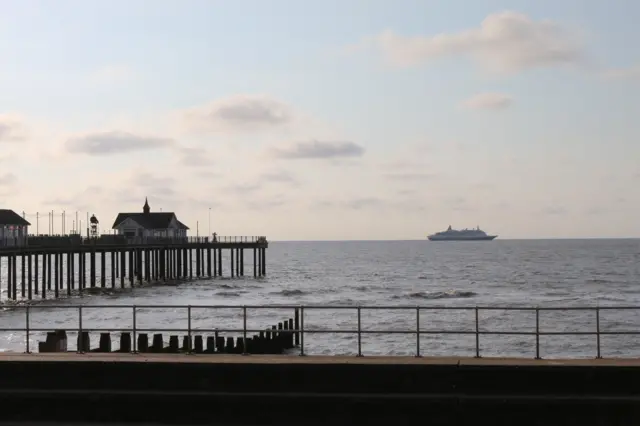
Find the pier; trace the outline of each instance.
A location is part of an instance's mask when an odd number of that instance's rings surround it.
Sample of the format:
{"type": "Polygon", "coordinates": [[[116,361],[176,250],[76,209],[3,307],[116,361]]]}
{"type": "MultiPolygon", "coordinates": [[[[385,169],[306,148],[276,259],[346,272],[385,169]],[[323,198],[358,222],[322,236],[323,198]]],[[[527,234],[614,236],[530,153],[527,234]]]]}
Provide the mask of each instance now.
{"type": "Polygon", "coordinates": [[[245,251],[252,251],[252,275],[256,278],[266,276],[266,252],[268,242],[265,236],[256,236],[188,237],[169,238],[155,237],[126,237],[122,235],[102,235],[98,237],[82,237],[78,235],[63,236],[34,236],[21,240],[19,244],[4,244],[0,246],[0,289],[6,285],[8,299],[15,301],[19,299],[24,300],[55,298],[93,288],[122,288],[162,281],[222,277],[225,273],[230,277],[245,277],[245,251]],[[229,265],[225,268],[223,264],[223,253],[226,249],[229,253],[229,265]],[[2,271],[6,271],[6,282],[2,282],[3,276],[2,271]]]}

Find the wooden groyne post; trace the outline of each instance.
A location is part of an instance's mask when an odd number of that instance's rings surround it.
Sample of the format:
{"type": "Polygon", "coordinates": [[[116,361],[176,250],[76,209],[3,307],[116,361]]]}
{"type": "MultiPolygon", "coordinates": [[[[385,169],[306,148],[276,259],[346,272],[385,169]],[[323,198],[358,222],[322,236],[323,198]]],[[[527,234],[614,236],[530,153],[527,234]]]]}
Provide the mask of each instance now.
{"type": "MultiPolygon", "coordinates": [[[[220,336],[217,332],[212,335],[199,335],[197,330],[192,330],[191,334],[181,335],[170,334],[166,336],[161,333],[154,333],[149,345],[149,333],[137,333],[137,352],[144,353],[169,353],[216,354],[220,353],[249,355],[256,354],[282,354],[298,346],[300,341],[299,330],[295,325],[301,316],[297,307],[294,312],[294,318],[287,318],[249,337],[239,336],[220,336]]],[[[77,343],[77,353],[84,353],[94,352],[105,353],[113,352],[122,353],[131,353],[135,351],[132,345],[132,332],[120,332],[119,347],[115,350],[112,346],[112,337],[110,332],[100,332],[98,346],[94,348],[90,348],[90,334],[87,330],[78,334],[77,343]]],[[[67,330],[55,330],[47,333],[46,342],[38,342],[38,352],[67,352],[67,330]]]]}

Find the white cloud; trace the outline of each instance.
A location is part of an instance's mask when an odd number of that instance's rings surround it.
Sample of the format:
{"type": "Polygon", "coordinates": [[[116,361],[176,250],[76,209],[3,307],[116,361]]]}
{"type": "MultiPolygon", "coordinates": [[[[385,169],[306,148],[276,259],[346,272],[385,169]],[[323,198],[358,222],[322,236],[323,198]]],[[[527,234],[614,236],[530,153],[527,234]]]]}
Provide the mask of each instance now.
{"type": "Polygon", "coordinates": [[[512,73],[532,68],[573,64],[583,60],[583,53],[577,37],[565,30],[555,22],[548,20],[535,21],[521,13],[506,11],[487,16],[478,27],[454,33],[425,36],[404,36],[388,31],[369,39],[368,43],[378,47],[389,61],[398,66],[407,67],[449,56],[469,56],[492,71],[506,73],[512,73]]]}
{"type": "Polygon", "coordinates": [[[504,109],[510,107],[513,100],[509,95],[498,93],[481,93],[471,97],[462,102],[462,107],[473,109],[504,109]]]}
{"type": "Polygon", "coordinates": [[[126,132],[114,131],[93,133],[69,139],[65,145],[67,152],[85,154],[94,156],[120,154],[135,151],[158,149],[174,146],[175,141],[169,138],[145,136],[138,135],[126,132]]]}
{"type": "Polygon", "coordinates": [[[183,120],[187,127],[193,130],[207,132],[233,132],[251,130],[260,130],[282,126],[291,122],[294,115],[293,108],[285,102],[266,95],[236,95],[217,100],[206,105],[196,107],[186,110],[183,115],[183,120]]]}
{"type": "Polygon", "coordinates": [[[271,147],[271,153],[274,157],[284,159],[330,159],[350,157],[359,157],[363,156],[365,151],[363,147],[353,142],[347,141],[343,142],[321,141],[311,140],[313,141],[300,142],[281,147],[271,147]]]}
{"type": "Polygon", "coordinates": [[[21,119],[19,117],[12,115],[0,115],[0,142],[10,142],[21,141],[25,139],[25,133],[24,126],[21,119]]]}
{"type": "Polygon", "coordinates": [[[5,173],[1,175],[0,176],[0,186],[10,186],[16,183],[17,181],[17,177],[12,173],[5,173]]]}

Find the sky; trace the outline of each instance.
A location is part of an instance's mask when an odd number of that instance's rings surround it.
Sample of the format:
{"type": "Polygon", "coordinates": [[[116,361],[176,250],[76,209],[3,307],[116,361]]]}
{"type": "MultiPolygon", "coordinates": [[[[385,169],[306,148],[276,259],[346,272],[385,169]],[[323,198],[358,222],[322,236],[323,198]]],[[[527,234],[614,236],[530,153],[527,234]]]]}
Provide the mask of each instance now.
{"type": "Polygon", "coordinates": [[[54,232],[62,231],[62,210],[69,231],[77,214],[86,225],[86,213],[95,214],[108,233],[118,212],[141,211],[146,196],[153,211],[174,211],[194,235],[265,235],[271,240],[421,239],[452,224],[454,228],[477,227],[503,238],[549,238],[640,237],[640,51],[639,2],[628,0],[508,0],[325,0],[321,2],[293,0],[108,0],[0,0],[0,206],[23,214],[42,234],[49,227],[47,212],[54,211],[54,232]]]}

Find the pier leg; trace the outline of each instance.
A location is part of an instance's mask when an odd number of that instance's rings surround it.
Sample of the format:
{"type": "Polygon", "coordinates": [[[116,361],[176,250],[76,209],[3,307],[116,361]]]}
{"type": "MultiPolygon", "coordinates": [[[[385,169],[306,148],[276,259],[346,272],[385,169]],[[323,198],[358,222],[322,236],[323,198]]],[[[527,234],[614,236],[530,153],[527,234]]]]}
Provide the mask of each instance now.
{"type": "Polygon", "coordinates": [[[47,254],[47,290],[51,291],[52,289],[52,285],[51,287],[52,282],[51,278],[52,272],[52,264],[51,259],[52,255],[51,254],[47,254]]]}
{"type": "Polygon", "coordinates": [[[39,294],[39,256],[36,252],[36,254],[34,254],[34,294],[37,295],[39,294]]]}
{"type": "Polygon", "coordinates": [[[67,295],[69,296],[71,295],[72,285],[72,276],[73,272],[72,265],[73,254],[71,252],[67,252],[66,255],[66,261],[67,281],[66,279],[67,295]]]}
{"type": "Polygon", "coordinates": [[[198,279],[200,276],[201,278],[201,258],[200,254],[201,254],[200,248],[196,248],[196,271],[198,279]]]}
{"type": "Polygon", "coordinates": [[[69,276],[70,276],[71,288],[71,290],[75,289],[76,285],[76,253],[72,251],[69,255],[69,263],[71,267],[69,276]]]}
{"type": "Polygon", "coordinates": [[[59,275],[60,269],[60,261],[58,253],[54,253],[54,264],[55,268],[54,281],[54,297],[57,298],[59,297],[59,288],[60,284],[59,279],[60,273],[59,275]]]}
{"type": "Polygon", "coordinates": [[[33,267],[32,263],[33,259],[31,254],[29,254],[27,259],[28,269],[28,300],[32,300],[33,292],[33,271],[32,269],[33,267]]]}
{"type": "Polygon", "coordinates": [[[115,288],[116,282],[116,252],[111,250],[110,255],[110,266],[111,284],[111,288],[115,288]]]}
{"type": "Polygon", "coordinates": [[[137,279],[139,284],[141,284],[143,280],[143,250],[138,248],[137,253],[137,263],[136,261],[137,267],[137,279]]]}
{"type": "Polygon", "coordinates": [[[133,288],[134,286],[134,252],[133,250],[129,250],[128,268],[130,287],[133,288]]]}
{"type": "Polygon", "coordinates": [[[119,252],[120,254],[120,260],[119,264],[120,270],[120,280],[121,288],[125,288],[126,265],[126,253],[123,249],[119,252]]]}
{"type": "Polygon", "coordinates": [[[230,267],[231,273],[230,271],[230,275],[232,279],[234,276],[235,271],[234,270],[234,249],[232,249],[234,248],[230,249],[230,267]]]}
{"type": "Polygon", "coordinates": [[[64,290],[64,271],[65,273],[64,266],[64,259],[63,252],[58,253],[59,261],[59,265],[60,269],[59,276],[59,285],[60,290],[64,290]]]}
{"type": "Polygon", "coordinates": [[[180,249],[173,249],[173,260],[174,258],[173,267],[173,272],[174,278],[179,279],[181,275],[182,264],[181,251],[180,249]]]}
{"type": "Polygon", "coordinates": [[[80,251],[78,254],[78,267],[79,277],[78,288],[81,294],[86,287],[86,252],[80,251]]]}
{"type": "Polygon", "coordinates": [[[95,288],[96,284],[96,253],[93,249],[90,253],[90,284],[91,288],[95,288]]]}
{"type": "Polygon", "coordinates": [[[222,249],[218,249],[218,276],[222,277],[223,276],[222,263],[222,249]]]}
{"type": "Polygon", "coordinates": [[[46,297],[46,283],[47,265],[47,261],[46,256],[44,253],[42,256],[42,279],[41,283],[42,289],[41,294],[43,299],[47,298],[46,297]]]}
{"type": "Polygon", "coordinates": [[[106,287],[106,253],[105,251],[101,251],[100,256],[101,266],[100,264],[101,276],[101,287],[104,288],[106,287]]]}
{"type": "Polygon", "coordinates": [[[189,278],[192,279],[193,279],[193,251],[190,247],[190,249],[188,249],[189,254],[189,261],[188,259],[189,267],[189,278]]]}
{"type": "Polygon", "coordinates": [[[214,277],[216,277],[218,276],[217,257],[217,249],[213,248],[212,250],[213,252],[212,256],[213,262],[213,273],[214,277]]]}
{"type": "Polygon", "coordinates": [[[257,261],[258,277],[261,277],[262,275],[262,262],[261,249],[258,248],[257,251],[257,261]]]}
{"type": "Polygon", "coordinates": [[[207,274],[210,279],[212,276],[212,257],[211,248],[208,248],[206,249],[207,253],[207,274]]]}
{"type": "Polygon", "coordinates": [[[265,276],[266,274],[266,249],[264,248],[261,249],[262,253],[262,265],[261,263],[262,269],[262,276],[265,276]]]}
{"type": "Polygon", "coordinates": [[[26,274],[26,260],[24,255],[20,255],[21,261],[21,298],[25,299],[26,288],[25,290],[26,274]]]}
{"type": "Polygon", "coordinates": [[[12,295],[11,296],[12,280],[12,265],[11,256],[6,256],[7,262],[7,299],[11,299],[12,295]]]}
{"type": "Polygon", "coordinates": [[[149,249],[145,249],[145,279],[147,282],[151,282],[151,250],[149,249]]]}

